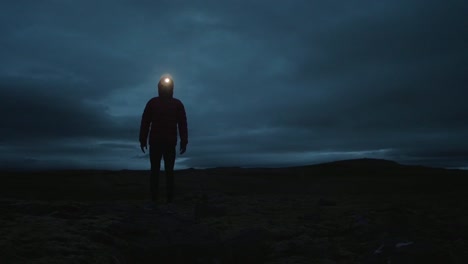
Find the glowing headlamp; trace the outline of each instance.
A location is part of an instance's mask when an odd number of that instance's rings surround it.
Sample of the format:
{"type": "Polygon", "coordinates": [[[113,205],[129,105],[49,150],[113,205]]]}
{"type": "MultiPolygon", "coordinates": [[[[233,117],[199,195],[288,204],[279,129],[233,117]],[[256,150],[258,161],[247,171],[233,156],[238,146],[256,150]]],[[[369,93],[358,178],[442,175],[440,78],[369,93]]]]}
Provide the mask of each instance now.
{"type": "Polygon", "coordinates": [[[174,82],[173,81],[172,76],[169,74],[166,74],[162,75],[160,79],[159,84],[164,87],[173,87],[174,82]]]}

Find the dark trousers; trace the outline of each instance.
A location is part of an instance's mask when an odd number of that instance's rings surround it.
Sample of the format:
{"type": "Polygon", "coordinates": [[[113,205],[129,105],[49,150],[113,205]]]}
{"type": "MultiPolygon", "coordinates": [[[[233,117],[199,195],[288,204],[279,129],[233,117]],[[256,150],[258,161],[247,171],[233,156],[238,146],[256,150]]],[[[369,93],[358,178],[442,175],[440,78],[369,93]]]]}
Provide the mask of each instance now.
{"type": "Polygon", "coordinates": [[[174,167],[176,155],[176,148],[174,145],[160,144],[150,145],[150,159],[151,165],[150,184],[151,198],[153,202],[158,202],[159,192],[159,178],[160,172],[161,158],[165,159],[164,160],[164,166],[166,174],[166,185],[167,202],[169,203],[173,201],[174,195],[174,167]]]}

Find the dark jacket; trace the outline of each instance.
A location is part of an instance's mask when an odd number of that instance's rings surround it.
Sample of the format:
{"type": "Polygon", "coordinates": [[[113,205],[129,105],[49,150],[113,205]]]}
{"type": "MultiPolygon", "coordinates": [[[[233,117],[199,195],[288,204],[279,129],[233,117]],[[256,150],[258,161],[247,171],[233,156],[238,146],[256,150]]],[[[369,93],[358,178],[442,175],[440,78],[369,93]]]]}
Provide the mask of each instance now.
{"type": "Polygon", "coordinates": [[[188,141],[188,136],[186,114],[183,103],[179,100],[172,97],[172,90],[170,94],[163,94],[159,88],[159,96],[151,99],[147,103],[142,116],[140,130],[140,134],[139,138],[140,144],[145,145],[149,133],[149,145],[162,144],[166,144],[177,145],[177,126],[178,128],[179,134],[181,141],[181,145],[187,145],[188,141]]]}

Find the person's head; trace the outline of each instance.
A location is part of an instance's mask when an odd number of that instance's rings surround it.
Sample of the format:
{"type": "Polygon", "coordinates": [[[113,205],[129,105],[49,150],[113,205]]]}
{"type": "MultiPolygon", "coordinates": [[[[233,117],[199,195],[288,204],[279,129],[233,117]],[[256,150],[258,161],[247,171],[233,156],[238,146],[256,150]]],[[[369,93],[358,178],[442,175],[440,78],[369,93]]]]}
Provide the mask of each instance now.
{"type": "Polygon", "coordinates": [[[173,94],[174,86],[174,82],[171,76],[166,74],[160,78],[160,79],[158,83],[158,93],[160,97],[171,98],[172,98],[173,94]]]}

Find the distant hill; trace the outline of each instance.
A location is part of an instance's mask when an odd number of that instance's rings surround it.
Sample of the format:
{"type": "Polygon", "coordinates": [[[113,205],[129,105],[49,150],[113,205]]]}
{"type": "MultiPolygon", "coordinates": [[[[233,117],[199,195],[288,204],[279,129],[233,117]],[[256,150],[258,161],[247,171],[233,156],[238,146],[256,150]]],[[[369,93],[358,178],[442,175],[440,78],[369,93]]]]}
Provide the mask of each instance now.
{"type": "MultiPolygon", "coordinates": [[[[368,158],[361,158],[359,159],[340,160],[330,162],[299,166],[281,167],[277,167],[273,168],[269,167],[261,167],[245,168],[241,166],[217,167],[201,169],[189,168],[187,169],[177,170],[178,172],[187,173],[198,171],[229,173],[240,173],[267,172],[275,174],[288,172],[311,171],[325,171],[326,173],[341,172],[378,172],[401,171],[422,171],[429,172],[431,171],[439,173],[443,171],[463,171],[463,170],[439,168],[416,165],[405,165],[391,160],[368,158]]],[[[133,173],[131,172],[143,173],[147,172],[149,168],[145,170],[133,170],[123,169],[119,170],[97,169],[68,169],[32,170],[0,170],[0,173],[12,172],[35,173],[45,174],[50,173],[55,174],[59,173],[76,174],[96,174],[133,173]]]]}
{"type": "Polygon", "coordinates": [[[454,176],[459,176],[463,178],[468,177],[468,171],[464,170],[439,168],[435,167],[429,167],[418,165],[406,165],[390,160],[366,158],[357,159],[342,160],[311,165],[276,168],[227,168],[205,169],[210,173],[217,173],[235,175],[247,175],[251,176],[258,175],[275,175],[279,177],[291,177],[309,179],[307,178],[326,177],[368,177],[373,178],[392,177],[390,178],[399,177],[405,178],[410,177],[421,177],[428,180],[434,177],[439,177],[442,175],[453,177],[454,176]]]}
{"type": "Polygon", "coordinates": [[[401,167],[402,165],[394,161],[382,159],[362,158],[363,159],[358,159],[342,160],[319,164],[318,166],[333,166],[354,167],[371,167],[376,168],[401,167]]]}

